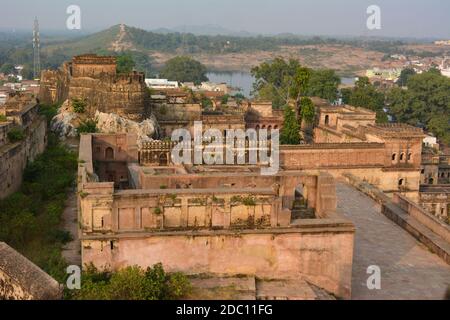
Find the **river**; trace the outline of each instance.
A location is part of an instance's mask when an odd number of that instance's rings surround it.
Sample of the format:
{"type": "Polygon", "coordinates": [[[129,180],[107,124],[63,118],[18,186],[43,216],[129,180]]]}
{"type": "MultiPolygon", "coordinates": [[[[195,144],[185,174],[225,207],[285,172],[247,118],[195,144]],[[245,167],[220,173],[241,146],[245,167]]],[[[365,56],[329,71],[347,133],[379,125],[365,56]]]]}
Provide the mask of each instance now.
{"type": "MultiPolygon", "coordinates": [[[[246,97],[250,97],[251,92],[253,88],[254,78],[249,72],[240,72],[235,71],[231,72],[211,72],[207,73],[207,76],[211,82],[220,83],[226,83],[230,86],[234,88],[240,88],[240,90],[246,97]]],[[[342,77],[341,80],[342,84],[350,85],[354,84],[355,79],[351,77],[342,77]]]]}

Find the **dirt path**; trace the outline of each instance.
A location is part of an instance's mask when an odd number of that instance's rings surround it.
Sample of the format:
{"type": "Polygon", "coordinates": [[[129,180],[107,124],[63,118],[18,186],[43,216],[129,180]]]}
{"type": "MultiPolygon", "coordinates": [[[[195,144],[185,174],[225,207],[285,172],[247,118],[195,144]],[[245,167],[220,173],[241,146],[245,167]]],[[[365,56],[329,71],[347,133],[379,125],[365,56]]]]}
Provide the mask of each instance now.
{"type": "MultiPolygon", "coordinates": [[[[81,267],[81,243],[79,239],[78,226],[78,219],[77,196],[77,188],[75,184],[71,189],[66,202],[64,211],[62,217],[62,229],[71,233],[73,241],[69,242],[64,246],[62,254],[65,259],[69,265],[77,265],[81,267]]],[[[79,139],[71,139],[66,141],[66,145],[74,152],[78,154],[79,143],[79,139]]]]}
{"type": "Polygon", "coordinates": [[[69,232],[72,236],[73,240],[64,246],[62,254],[65,259],[69,265],[76,265],[81,266],[81,245],[78,234],[77,204],[76,188],[73,188],[70,192],[69,196],[66,202],[66,206],[63,213],[62,220],[62,225],[64,230],[69,232]]]}

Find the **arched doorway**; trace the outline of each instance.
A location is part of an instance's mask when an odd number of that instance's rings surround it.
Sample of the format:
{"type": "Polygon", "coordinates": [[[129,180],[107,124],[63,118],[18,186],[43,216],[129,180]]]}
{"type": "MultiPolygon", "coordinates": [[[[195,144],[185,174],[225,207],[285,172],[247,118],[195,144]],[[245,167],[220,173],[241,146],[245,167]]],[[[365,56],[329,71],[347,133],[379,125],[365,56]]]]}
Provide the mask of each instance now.
{"type": "Polygon", "coordinates": [[[108,160],[114,160],[114,150],[110,147],[109,147],[105,149],[105,159],[108,160]]]}
{"type": "Polygon", "coordinates": [[[159,166],[167,166],[168,164],[168,158],[166,153],[161,153],[159,156],[159,166]]]}
{"type": "Polygon", "coordinates": [[[303,183],[295,188],[295,197],[292,210],[291,211],[291,220],[304,219],[315,219],[315,213],[313,208],[309,208],[308,201],[308,189],[303,183]]]}

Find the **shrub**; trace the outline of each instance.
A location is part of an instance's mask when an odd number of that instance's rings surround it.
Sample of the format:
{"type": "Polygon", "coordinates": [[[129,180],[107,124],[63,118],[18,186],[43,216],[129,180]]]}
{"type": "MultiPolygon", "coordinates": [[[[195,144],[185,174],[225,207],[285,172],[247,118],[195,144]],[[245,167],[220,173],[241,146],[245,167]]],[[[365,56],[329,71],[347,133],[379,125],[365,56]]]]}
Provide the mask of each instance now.
{"type": "Polygon", "coordinates": [[[4,115],[0,115],[0,124],[2,122],[6,122],[7,121],[7,117],[4,115]]]}
{"type": "Polygon", "coordinates": [[[87,105],[85,104],[87,103],[78,99],[72,99],[72,107],[74,112],[77,113],[84,113],[87,105]]]}
{"type": "Polygon", "coordinates": [[[112,273],[106,270],[100,271],[92,265],[88,266],[82,275],[82,285],[81,290],[68,292],[69,298],[80,300],[170,300],[179,299],[187,295],[191,290],[191,285],[186,276],[180,273],[169,274],[164,271],[162,264],[157,264],[144,270],[137,266],[128,267],[116,272],[112,273]]]}
{"type": "Polygon", "coordinates": [[[52,120],[57,114],[60,107],[60,104],[44,105],[43,104],[39,106],[39,113],[44,116],[45,116],[48,124],[50,124],[52,120]]]}
{"type": "Polygon", "coordinates": [[[77,129],[77,131],[79,135],[85,133],[94,133],[98,132],[97,126],[97,122],[95,120],[89,119],[88,120],[81,122],[77,129]]]}
{"type": "Polygon", "coordinates": [[[25,135],[24,131],[20,128],[14,128],[10,130],[7,135],[10,142],[13,143],[21,141],[25,139],[25,135]]]}

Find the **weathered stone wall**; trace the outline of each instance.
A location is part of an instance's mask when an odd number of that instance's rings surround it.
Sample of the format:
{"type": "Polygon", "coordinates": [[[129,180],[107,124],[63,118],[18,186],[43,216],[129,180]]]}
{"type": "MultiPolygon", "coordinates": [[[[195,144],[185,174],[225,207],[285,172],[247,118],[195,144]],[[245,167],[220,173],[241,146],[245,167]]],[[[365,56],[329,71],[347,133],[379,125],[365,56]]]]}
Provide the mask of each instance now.
{"type": "Polygon", "coordinates": [[[442,220],[446,221],[450,224],[450,185],[425,185],[420,187],[420,197],[419,204],[424,208],[430,213],[442,220]]]}
{"type": "Polygon", "coordinates": [[[67,64],[64,64],[61,69],[55,70],[46,70],[42,71],[41,76],[40,86],[39,97],[40,102],[44,104],[50,104],[61,103],[65,101],[68,97],[69,90],[70,74],[67,64]]]}
{"type": "Polygon", "coordinates": [[[143,74],[137,74],[111,76],[107,75],[96,78],[83,77],[81,78],[71,78],[69,88],[68,98],[86,101],[87,105],[87,112],[92,116],[98,111],[108,113],[114,113],[134,121],[141,121],[147,114],[148,95],[146,86],[144,81],[143,74]]]}
{"type": "Polygon", "coordinates": [[[4,243],[0,242],[0,300],[53,300],[62,298],[62,287],[55,280],[27,259],[4,243]]]}
{"type": "Polygon", "coordinates": [[[53,71],[43,71],[41,77],[41,85],[39,97],[40,101],[44,103],[61,103],[68,99],[78,99],[86,102],[89,115],[93,117],[96,111],[108,113],[115,113],[131,120],[140,121],[150,115],[150,111],[148,106],[149,100],[149,96],[145,82],[145,75],[142,73],[134,72],[130,74],[116,74],[116,63],[114,58],[108,57],[101,57],[90,55],[74,57],[73,62],[66,62],[59,70],[53,71]]]}
{"type": "Polygon", "coordinates": [[[272,189],[246,189],[222,190],[218,189],[204,190],[157,190],[147,191],[141,190],[119,191],[109,195],[94,193],[98,192],[95,187],[87,185],[83,191],[85,196],[81,201],[82,231],[87,234],[109,232],[150,231],[172,230],[221,229],[251,228],[260,229],[289,225],[291,216],[289,210],[283,210],[281,201],[272,189]]]}
{"type": "Polygon", "coordinates": [[[99,267],[107,266],[113,269],[119,269],[129,265],[151,266],[156,263],[162,262],[168,271],[181,271],[188,274],[210,274],[226,276],[246,274],[266,279],[305,279],[341,298],[351,298],[351,283],[354,229],[352,225],[339,220],[330,220],[317,223],[312,222],[287,229],[274,229],[257,231],[249,230],[240,232],[218,231],[182,233],[182,232],[117,235],[113,238],[95,239],[83,238],[82,243],[82,255],[84,263],[92,263],[99,267]]]}
{"type": "Polygon", "coordinates": [[[45,119],[42,117],[37,117],[33,122],[26,130],[26,140],[15,143],[8,143],[0,147],[0,200],[15,192],[21,187],[23,172],[28,162],[32,161],[41,153],[45,150],[46,142],[46,133],[47,127],[45,119]]]}

